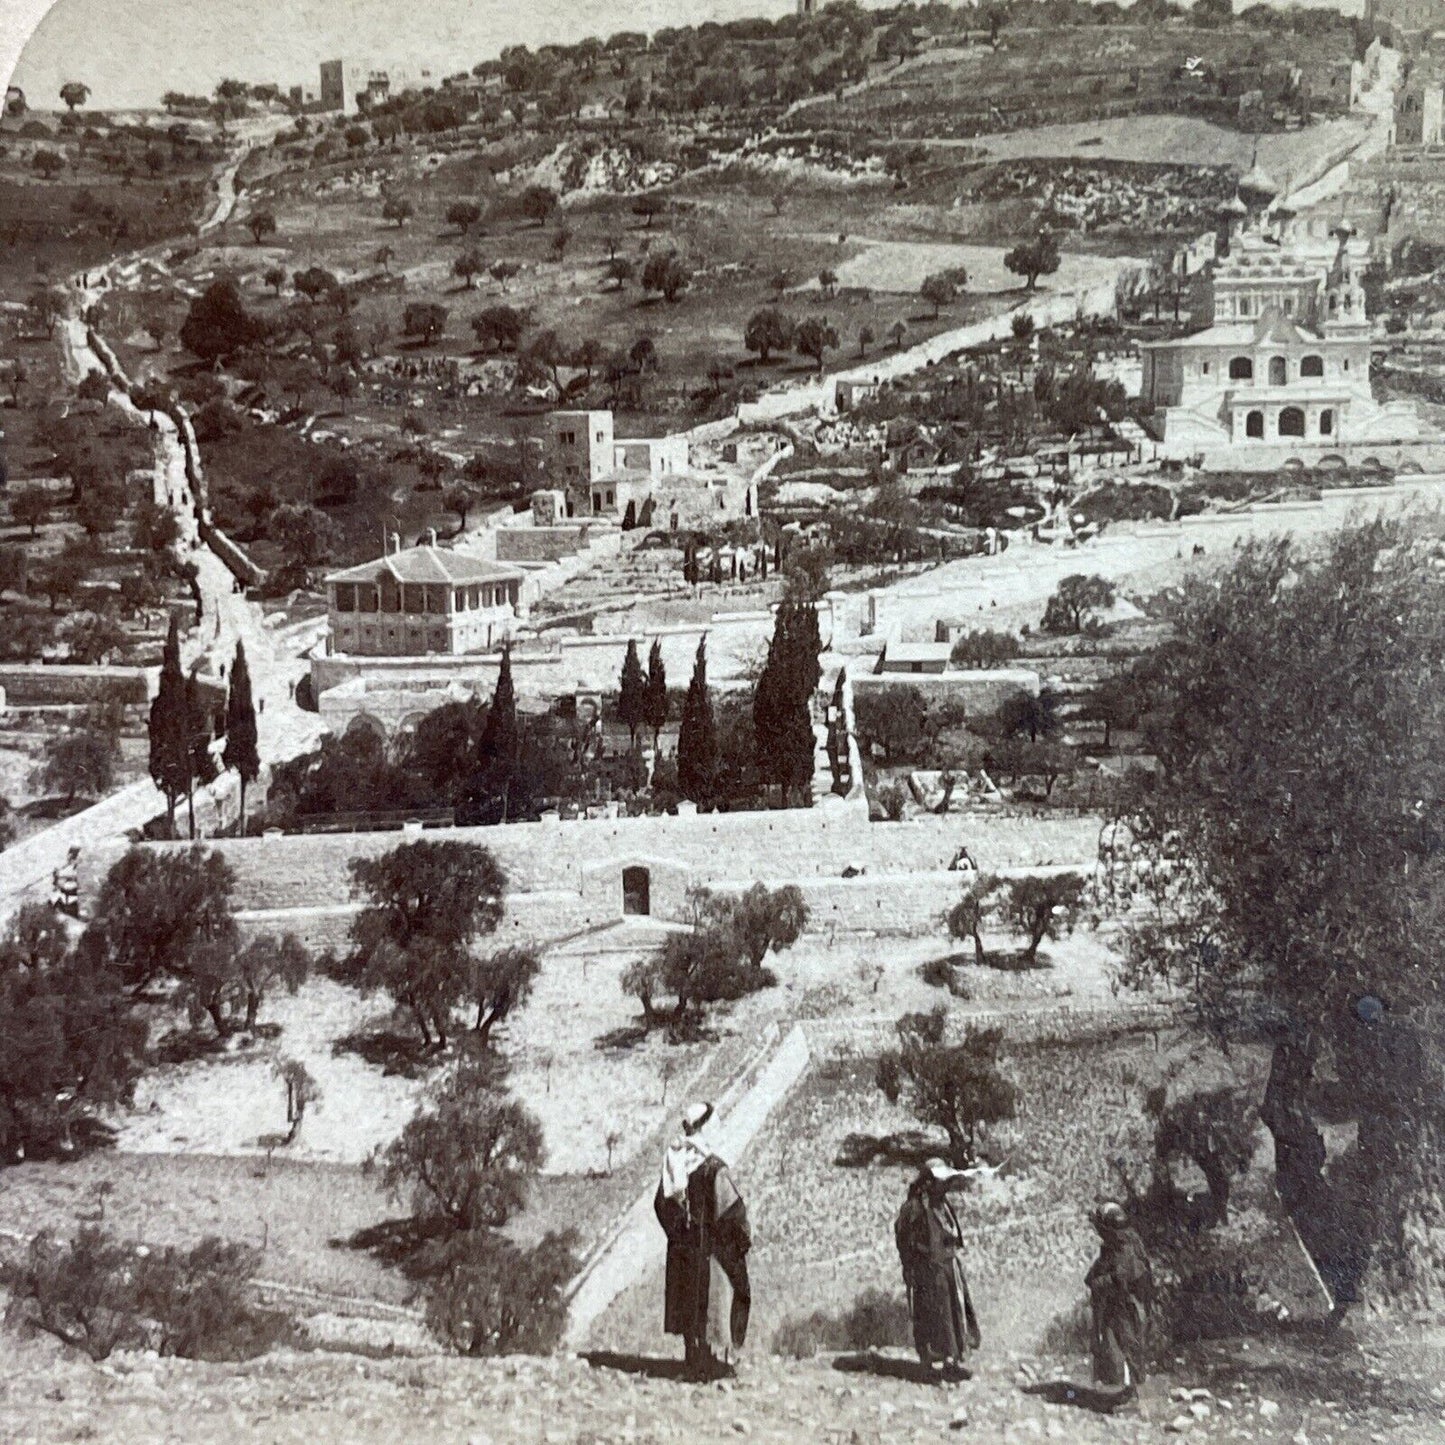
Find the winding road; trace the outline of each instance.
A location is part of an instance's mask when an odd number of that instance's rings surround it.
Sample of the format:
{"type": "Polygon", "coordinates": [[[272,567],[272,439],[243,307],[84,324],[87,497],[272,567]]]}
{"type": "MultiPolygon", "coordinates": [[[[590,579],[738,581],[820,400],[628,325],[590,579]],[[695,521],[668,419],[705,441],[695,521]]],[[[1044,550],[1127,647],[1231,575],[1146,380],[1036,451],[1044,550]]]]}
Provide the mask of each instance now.
{"type": "MultiPolygon", "coordinates": [[[[180,530],[175,555],[195,563],[202,608],[201,623],[182,640],[182,663],[216,680],[229,673],[237,642],[244,642],[257,709],[259,747],[265,765],[285,760],[313,747],[325,729],[318,716],[295,706],[294,687],[309,667],[305,655],[318,638],[314,629],[287,629],[283,638],[268,625],[261,607],[237,592],[229,569],[201,540],[197,510],[186,473],[184,449],[173,420],[163,412],[141,413],[124,390],[112,389],[109,404],[152,433],[154,443],[153,498],[171,509],[180,530]]],[[[165,799],[149,778],[128,785],[88,809],[62,820],[0,854],[0,923],[24,902],[41,894],[73,846],[88,848],[122,839],[165,809],[165,799]]],[[[145,258],[149,249],[114,258],[105,267],[72,277],[66,288],[68,314],[55,328],[64,376],[74,386],[89,372],[110,369],[92,345],[84,316],[109,288],[112,274],[145,258]]],[[[200,229],[211,232],[227,222],[237,202],[236,176],[250,148],[269,139],[275,125],[257,125],[218,175],[216,205],[200,229]]],[[[225,773],[197,796],[197,822],[203,830],[235,817],[236,775],[225,773]]]]}

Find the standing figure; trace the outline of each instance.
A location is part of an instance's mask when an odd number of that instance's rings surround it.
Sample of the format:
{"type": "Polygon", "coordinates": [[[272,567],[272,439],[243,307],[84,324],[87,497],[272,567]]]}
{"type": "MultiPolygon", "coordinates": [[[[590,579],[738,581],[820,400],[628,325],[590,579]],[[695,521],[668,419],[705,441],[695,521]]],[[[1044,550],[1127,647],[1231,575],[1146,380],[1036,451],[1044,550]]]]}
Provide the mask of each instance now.
{"type": "Polygon", "coordinates": [[[745,1340],[751,1300],[746,1258],[752,1240],[746,1209],[728,1167],[708,1143],[704,1131],[713,1114],[711,1103],[692,1104],[683,1116],[683,1133],[667,1148],[653,1208],[667,1237],[664,1330],[684,1338],[686,1364],[701,1376],[731,1367],[745,1340]]]}
{"type": "Polygon", "coordinates": [[[911,1316],[915,1346],[925,1368],[962,1371],[970,1352],[977,1349],[982,1341],[963,1266],[961,1226],[947,1195],[949,1184],[965,1176],[938,1158],[928,1160],[912,1183],[895,1225],[895,1234],[911,1316]]]}
{"type": "Polygon", "coordinates": [[[1093,1213],[1092,1222],[1101,1239],[1101,1252],[1085,1277],[1091,1304],[1093,1370],[1096,1383],[1121,1389],[1131,1396],[1146,1377],[1150,1318],[1154,1294],[1152,1271],[1145,1250],[1124,1209],[1116,1202],[1106,1202],[1093,1213]]]}

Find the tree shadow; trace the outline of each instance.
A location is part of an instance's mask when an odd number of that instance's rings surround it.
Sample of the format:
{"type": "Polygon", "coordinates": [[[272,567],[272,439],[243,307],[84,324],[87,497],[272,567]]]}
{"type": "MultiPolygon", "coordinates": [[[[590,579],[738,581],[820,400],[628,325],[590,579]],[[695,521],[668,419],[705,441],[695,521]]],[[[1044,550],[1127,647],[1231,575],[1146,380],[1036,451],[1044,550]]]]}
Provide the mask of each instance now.
{"type": "Polygon", "coordinates": [[[25,1141],[23,1157],[17,1157],[9,1148],[0,1154],[0,1169],[7,1165],[43,1162],[64,1164],[74,1162],[94,1152],[115,1148],[119,1130],[112,1126],[90,1117],[80,1117],[72,1122],[68,1139],[59,1131],[46,1137],[33,1137],[25,1141]]]}
{"type": "Polygon", "coordinates": [[[153,1048],[151,1056],[155,1064],[180,1065],[209,1059],[227,1052],[229,1039],[213,1032],[187,1028],[177,1028],[162,1036],[153,1048]]]}
{"type": "Polygon", "coordinates": [[[940,1151],[938,1142],[920,1130],[906,1130],[884,1135],[854,1133],[844,1137],[834,1161],[835,1166],[849,1168],[867,1168],[878,1166],[916,1168],[940,1151]]]}
{"type": "Polygon", "coordinates": [[[593,1044],[597,1050],[607,1052],[618,1052],[629,1051],[642,1045],[648,1037],[648,1029],[644,1023],[630,1023],[611,1029],[596,1037],[593,1044]]]}
{"type": "Polygon", "coordinates": [[[381,1068],[384,1075],[418,1079],[436,1067],[446,1055],[434,1045],[426,1045],[414,1036],[384,1029],[360,1030],[336,1039],[332,1047],[333,1056],[340,1057],[351,1054],[374,1066],[381,1068]]]}
{"type": "MultiPolygon", "coordinates": [[[[1000,972],[1031,972],[1049,970],[1052,966],[1052,961],[1042,949],[1030,958],[1026,949],[992,949],[985,953],[981,966],[1000,972]]],[[[970,964],[977,961],[970,959],[970,964]]]]}
{"type": "Polygon", "coordinates": [[[329,1239],[330,1248],[356,1250],[370,1254],[380,1262],[392,1266],[404,1266],[413,1261],[426,1246],[453,1233],[455,1228],[444,1219],[409,1217],[387,1219],[360,1229],[347,1237],[329,1239]]]}
{"type": "Polygon", "coordinates": [[[900,1380],[911,1383],[940,1386],[970,1379],[973,1373],[964,1366],[936,1372],[916,1359],[885,1355],[875,1350],[868,1350],[834,1357],[832,1364],[833,1369],[844,1373],[867,1374],[878,1378],[900,1380]]]}
{"type": "Polygon", "coordinates": [[[1023,1394],[1040,1398],[1051,1404],[1077,1407],[1097,1414],[1108,1415],[1136,1398],[1136,1392],[1132,1387],[1102,1388],[1077,1384],[1067,1380],[1052,1380],[1022,1386],[1023,1394]]]}
{"type": "Polygon", "coordinates": [[[646,1378],[684,1383],[700,1383],[700,1378],[695,1367],[682,1360],[605,1351],[584,1351],[581,1356],[592,1368],[605,1369],[646,1378]]]}

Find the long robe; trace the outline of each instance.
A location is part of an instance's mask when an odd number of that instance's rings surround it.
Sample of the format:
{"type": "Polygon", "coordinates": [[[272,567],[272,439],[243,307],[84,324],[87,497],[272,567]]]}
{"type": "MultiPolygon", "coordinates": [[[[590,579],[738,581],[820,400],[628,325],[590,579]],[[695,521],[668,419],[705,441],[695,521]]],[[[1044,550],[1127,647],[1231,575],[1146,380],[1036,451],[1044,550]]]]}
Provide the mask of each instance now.
{"type": "Polygon", "coordinates": [[[686,1193],[681,1199],[666,1196],[660,1184],[654,1202],[655,1213],[667,1236],[664,1332],[707,1344],[719,1357],[726,1358],[745,1344],[751,1301],[746,1257],[752,1241],[746,1209],[727,1166],[713,1154],[689,1175],[686,1193]]]}
{"type": "Polygon", "coordinates": [[[912,1321],[915,1346],[922,1362],[965,1359],[982,1342],[962,1262],[962,1233],[956,1213],[945,1197],[933,1198],[927,1190],[917,1185],[912,1187],[895,1223],[895,1234],[912,1321]]]}
{"type": "Polygon", "coordinates": [[[1099,1256],[1085,1277],[1091,1300],[1093,1375],[1098,1383],[1115,1387],[1137,1385],[1146,1378],[1149,1342],[1149,1323],[1154,1291],[1151,1267],[1139,1236],[1131,1227],[1123,1226],[1104,1230],[1099,1256]]]}

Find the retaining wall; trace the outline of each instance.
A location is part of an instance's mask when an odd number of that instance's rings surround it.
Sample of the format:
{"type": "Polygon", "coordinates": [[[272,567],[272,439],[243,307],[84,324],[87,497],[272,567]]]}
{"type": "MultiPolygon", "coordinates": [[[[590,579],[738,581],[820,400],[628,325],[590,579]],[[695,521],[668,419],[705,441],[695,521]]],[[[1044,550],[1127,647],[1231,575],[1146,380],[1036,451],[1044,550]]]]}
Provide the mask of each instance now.
{"type": "MultiPolygon", "coordinates": [[[[508,877],[507,913],[501,932],[534,939],[554,939],[623,918],[623,869],[646,868],[653,917],[685,919],[688,888],[742,889],[759,880],[796,883],[810,906],[812,929],[907,934],[930,930],[960,887],[960,875],[945,870],[960,845],[966,845],[980,869],[1002,871],[1068,865],[1088,869],[1096,855],[1099,820],[1091,816],[1002,817],[964,812],[894,824],[868,822],[866,799],[828,801],[812,809],[522,823],[491,827],[426,830],[425,839],[466,841],[490,848],[508,877]],[[849,880],[840,876],[848,867],[867,870],[849,880]]],[[[211,841],[236,874],[235,900],[248,932],[293,930],[315,948],[342,947],[356,907],[349,865],[353,859],[380,856],[417,835],[396,832],[279,836],[211,841]]],[[[124,850],[117,844],[87,850],[78,868],[82,898],[93,897],[106,871],[124,850]]]]}
{"type": "Polygon", "coordinates": [[[850,671],[850,679],[857,694],[909,687],[917,689],[926,698],[942,695],[962,703],[970,716],[982,716],[997,712],[1007,699],[1022,693],[1037,695],[1040,689],[1040,678],[1037,672],[1025,669],[996,669],[992,670],[964,670],[934,674],[913,674],[902,672],[865,673],[860,670],[855,677],[850,671]]]}
{"type": "Polygon", "coordinates": [[[0,664],[0,687],[10,705],[48,705],[117,702],[129,704],[146,704],[152,695],[159,670],[154,668],[31,664],[0,664]]]}

